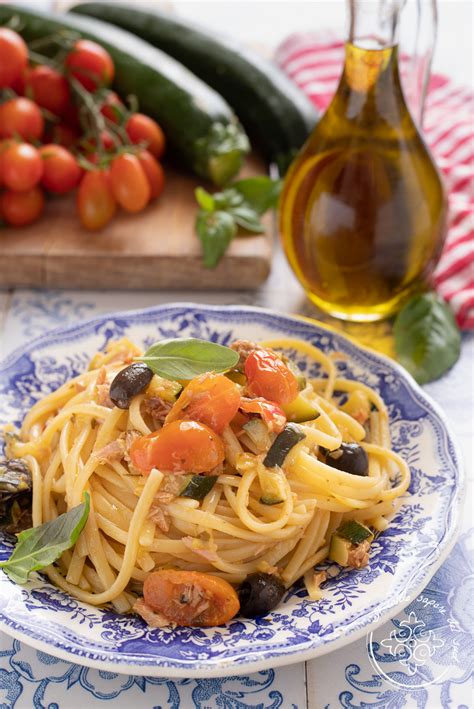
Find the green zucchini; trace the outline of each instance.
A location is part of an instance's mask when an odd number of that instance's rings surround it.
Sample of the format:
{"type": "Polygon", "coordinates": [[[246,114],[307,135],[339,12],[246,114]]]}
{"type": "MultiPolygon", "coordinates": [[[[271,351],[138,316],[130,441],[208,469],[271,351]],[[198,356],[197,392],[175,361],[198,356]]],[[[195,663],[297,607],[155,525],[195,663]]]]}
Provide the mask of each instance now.
{"type": "Polygon", "coordinates": [[[349,553],[352,547],[352,545],[350,541],[341,537],[336,534],[332,534],[328,557],[333,561],[344,567],[348,565],[348,561],[349,553]]]}
{"type": "Polygon", "coordinates": [[[288,423],[283,430],[277,436],[263,461],[263,466],[270,468],[277,466],[282,466],[289,452],[297,443],[305,438],[305,435],[300,427],[293,423],[288,423]]]}
{"type": "Polygon", "coordinates": [[[168,403],[173,404],[177,399],[183,388],[183,386],[177,381],[169,380],[162,377],[160,375],[154,374],[146,390],[147,397],[159,397],[168,403]]]}
{"type": "Polygon", "coordinates": [[[246,375],[236,370],[231,370],[227,372],[226,371],[225,376],[235,383],[241,386],[245,385],[247,381],[246,375]]]}
{"type": "Polygon", "coordinates": [[[163,128],[170,146],[170,153],[177,156],[188,167],[204,178],[208,178],[219,185],[224,184],[240,170],[243,156],[249,149],[248,139],[230,108],[223,98],[173,58],[130,33],[106,23],[91,18],[68,15],[54,15],[20,6],[0,4],[0,25],[9,22],[13,16],[18,18],[23,38],[27,42],[55,34],[69,32],[98,42],[109,52],[114,62],[116,72],[114,87],[121,96],[136,95],[141,111],[157,120],[163,128]]]}
{"type": "Polygon", "coordinates": [[[336,531],[337,535],[349,541],[353,544],[359,544],[367,539],[372,540],[374,535],[369,528],[355,520],[346,520],[340,525],[336,531]]]}
{"type": "Polygon", "coordinates": [[[217,480],[217,476],[191,475],[187,475],[182,477],[182,486],[178,496],[191,498],[199,501],[204,499],[214,486],[217,480]]]}
{"type": "Polygon", "coordinates": [[[299,391],[303,391],[307,386],[307,380],[305,376],[301,371],[297,365],[289,358],[283,355],[282,360],[294,375],[297,381],[299,391]]]}
{"type": "Polygon", "coordinates": [[[275,468],[271,470],[259,465],[258,475],[261,491],[260,503],[267,505],[273,505],[283,503],[286,499],[286,489],[283,471],[279,468],[275,468]]]}
{"type": "Polygon", "coordinates": [[[344,567],[348,565],[349,553],[365,540],[371,543],[374,537],[373,533],[369,528],[355,520],[345,520],[338,528],[331,538],[329,553],[329,558],[344,567]]]}
{"type": "Polygon", "coordinates": [[[298,87],[272,62],[228,37],[221,37],[202,28],[154,8],[134,4],[130,8],[118,3],[89,2],[72,7],[73,12],[98,18],[112,23],[132,32],[169,54],[189,68],[224,97],[234,109],[251,137],[270,162],[276,162],[281,172],[285,171],[291,160],[304,143],[317,121],[317,113],[313,105],[298,87]]]}
{"type": "Polygon", "coordinates": [[[299,423],[307,421],[314,420],[319,417],[320,414],[313,404],[300,392],[297,397],[291,402],[282,406],[282,408],[286,416],[288,421],[299,423]]]}
{"type": "Polygon", "coordinates": [[[244,431],[246,432],[251,441],[255,446],[258,451],[262,452],[268,450],[272,442],[269,431],[267,426],[261,418],[256,417],[251,419],[243,427],[244,431]]]}

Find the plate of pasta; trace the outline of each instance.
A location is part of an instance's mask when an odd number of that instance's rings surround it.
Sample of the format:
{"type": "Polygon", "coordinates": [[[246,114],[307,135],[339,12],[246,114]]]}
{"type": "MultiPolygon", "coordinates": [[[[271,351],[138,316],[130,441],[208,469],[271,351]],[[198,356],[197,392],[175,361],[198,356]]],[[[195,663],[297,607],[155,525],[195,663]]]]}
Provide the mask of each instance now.
{"type": "Polygon", "coordinates": [[[252,307],[176,304],[101,316],[45,334],[10,355],[0,367],[0,419],[3,450],[0,459],[0,629],[59,658],[110,671],[144,675],[188,677],[240,674],[316,657],[359,638],[408,604],[434,573],[454,543],[462,492],[462,471],[456,446],[441,412],[399,365],[314,322],[252,307]]]}

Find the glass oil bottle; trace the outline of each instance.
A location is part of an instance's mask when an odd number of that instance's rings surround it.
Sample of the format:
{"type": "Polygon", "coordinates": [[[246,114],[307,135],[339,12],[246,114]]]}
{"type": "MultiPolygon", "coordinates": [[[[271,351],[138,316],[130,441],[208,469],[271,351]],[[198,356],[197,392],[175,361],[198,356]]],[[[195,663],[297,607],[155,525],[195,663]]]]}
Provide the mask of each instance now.
{"type": "Polygon", "coordinates": [[[310,299],[322,310],[344,320],[371,321],[391,316],[411,294],[426,288],[441,252],[445,233],[446,201],[441,178],[406,103],[400,78],[398,48],[396,36],[402,1],[350,0],[350,39],[346,42],[344,68],[335,97],[287,174],[280,204],[280,231],[288,260],[310,299]]]}

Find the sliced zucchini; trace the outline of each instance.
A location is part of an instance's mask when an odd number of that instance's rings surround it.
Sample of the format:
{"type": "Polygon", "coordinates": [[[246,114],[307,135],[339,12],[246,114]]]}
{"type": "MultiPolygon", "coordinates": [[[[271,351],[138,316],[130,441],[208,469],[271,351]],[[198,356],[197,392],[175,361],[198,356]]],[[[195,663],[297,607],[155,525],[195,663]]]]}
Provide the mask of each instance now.
{"type": "Polygon", "coordinates": [[[268,451],[266,456],[263,461],[263,465],[268,468],[272,468],[276,466],[282,466],[290,450],[299,442],[305,438],[305,435],[299,426],[293,423],[288,423],[283,430],[278,435],[268,451]]]}
{"type": "Polygon", "coordinates": [[[337,535],[350,542],[357,545],[366,540],[372,540],[374,536],[373,532],[366,526],[355,520],[348,520],[341,523],[336,532],[337,535]]]}
{"type": "Polygon", "coordinates": [[[261,418],[254,418],[244,424],[243,428],[252,442],[260,452],[268,450],[271,445],[272,440],[267,426],[261,418]]]}
{"type": "Polygon", "coordinates": [[[299,390],[301,391],[305,389],[307,385],[307,380],[298,367],[291,359],[285,357],[284,360],[286,365],[294,375],[297,381],[299,390]]]}
{"type": "Polygon", "coordinates": [[[319,414],[318,410],[314,406],[301,392],[293,401],[288,404],[282,406],[284,412],[288,420],[292,422],[300,423],[318,418],[319,414]]]}
{"type": "Polygon", "coordinates": [[[286,494],[285,477],[283,472],[280,468],[268,469],[263,466],[259,466],[258,474],[261,490],[260,503],[267,505],[273,505],[283,503],[286,499],[286,494]]]}
{"type": "Polygon", "coordinates": [[[165,401],[169,403],[174,403],[182,390],[182,385],[177,381],[168,380],[160,376],[155,374],[151,380],[147,388],[146,393],[149,396],[154,396],[162,398],[165,401]]]}
{"type": "Polygon", "coordinates": [[[217,480],[218,476],[188,475],[183,477],[183,485],[179,493],[179,496],[191,498],[200,501],[204,499],[214,486],[217,480]]]}
{"type": "Polygon", "coordinates": [[[231,370],[227,372],[226,372],[225,376],[235,383],[239,384],[239,385],[243,386],[246,384],[247,380],[246,375],[241,372],[235,370],[231,370]]]}
{"type": "Polygon", "coordinates": [[[350,541],[341,537],[336,534],[332,534],[329,552],[329,559],[337,563],[342,566],[347,566],[349,553],[352,545],[350,541]]]}

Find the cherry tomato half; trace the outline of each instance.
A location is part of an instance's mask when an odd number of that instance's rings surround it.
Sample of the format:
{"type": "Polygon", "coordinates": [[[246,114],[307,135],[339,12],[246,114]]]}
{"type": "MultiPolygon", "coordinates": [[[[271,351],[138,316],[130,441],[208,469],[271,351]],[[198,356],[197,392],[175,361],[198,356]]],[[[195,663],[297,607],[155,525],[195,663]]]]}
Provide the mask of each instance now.
{"type": "Polygon", "coordinates": [[[27,191],[34,187],[41,179],[43,172],[43,164],[38,150],[33,146],[27,143],[14,143],[5,152],[2,156],[2,175],[4,184],[8,189],[16,191],[27,191]]]}
{"type": "Polygon", "coordinates": [[[28,50],[24,41],[18,33],[3,26],[0,30],[0,88],[12,87],[15,81],[19,79],[24,68],[26,67],[28,59],[28,50]]]}
{"type": "Polygon", "coordinates": [[[113,193],[116,200],[126,211],[134,213],[142,210],[148,203],[150,196],[150,189],[147,177],[137,157],[134,155],[125,153],[119,156],[113,160],[111,167],[111,181],[113,193]]]}
{"type": "Polygon", "coordinates": [[[19,136],[25,140],[35,141],[41,139],[44,129],[44,122],[43,117],[39,108],[34,102],[27,98],[22,97],[18,97],[9,100],[0,106],[0,137],[15,137],[19,136]]]}
{"type": "Polygon", "coordinates": [[[0,196],[0,213],[5,221],[10,225],[19,227],[27,225],[37,220],[42,214],[44,207],[44,199],[43,192],[38,187],[34,187],[30,190],[21,192],[7,191],[3,192],[0,196]]]}
{"type": "Polygon", "coordinates": [[[284,412],[278,404],[266,400],[262,398],[253,398],[253,399],[242,397],[240,407],[241,412],[259,415],[267,425],[269,430],[275,433],[281,432],[285,426],[286,422],[286,416],[284,412]]]}
{"type": "Polygon", "coordinates": [[[92,231],[99,230],[105,227],[114,216],[116,209],[116,202],[114,198],[111,186],[109,171],[101,170],[87,171],[80,184],[77,196],[77,209],[80,221],[85,228],[92,231]]]}
{"type": "Polygon", "coordinates": [[[141,166],[147,178],[150,190],[150,201],[156,199],[161,193],[163,191],[165,179],[163,169],[161,165],[148,150],[142,150],[137,156],[141,166]]]}
{"type": "Polygon", "coordinates": [[[134,441],[130,449],[130,457],[133,465],[144,473],[148,473],[155,467],[162,471],[171,472],[177,474],[192,472],[196,474],[210,472],[224,460],[225,455],[223,443],[217,434],[209,427],[201,423],[193,421],[173,421],[158,431],[138,439],[134,441]]]}
{"type": "Polygon", "coordinates": [[[69,84],[66,78],[57,71],[52,68],[45,65],[39,65],[32,68],[28,68],[24,73],[24,93],[31,97],[39,106],[46,109],[52,113],[59,116],[66,110],[70,100],[70,93],[69,84]]]}
{"type": "Polygon", "coordinates": [[[98,44],[89,40],[81,39],[76,42],[71,52],[66,56],[65,65],[73,77],[79,81],[88,91],[93,91],[102,86],[107,86],[112,82],[114,75],[114,65],[110,54],[102,47],[98,44]]]}
{"type": "Polygon", "coordinates": [[[238,386],[222,374],[206,373],[189,382],[166,417],[166,423],[182,419],[188,419],[204,423],[218,433],[221,433],[234,417],[239,408],[241,396],[238,386]]]}
{"type": "Polygon", "coordinates": [[[158,123],[146,115],[140,113],[136,113],[131,115],[126,125],[126,131],[130,139],[133,144],[145,143],[148,151],[157,159],[161,158],[165,149],[165,138],[162,130],[158,123]]]}
{"type": "Polygon", "coordinates": [[[271,351],[263,348],[254,350],[248,355],[245,365],[245,372],[248,382],[248,389],[253,395],[262,397],[270,401],[280,404],[287,404],[294,400],[298,394],[298,383],[296,377],[278,356],[271,351]]]}
{"type": "Polygon", "coordinates": [[[216,626],[224,624],[236,615],[240,608],[240,604],[237,593],[227,581],[211,574],[193,571],[170,569],[162,569],[149,574],[145,580],[143,589],[144,601],[152,611],[160,613],[168,619],[181,626],[216,626]]]}
{"type": "Polygon", "coordinates": [[[58,194],[62,194],[68,192],[77,186],[82,175],[82,171],[73,155],[66,149],[58,145],[50,144],[41,147],[39,152],[43,163],[43,170],[42,185],[51,192],[58,194]]]}

